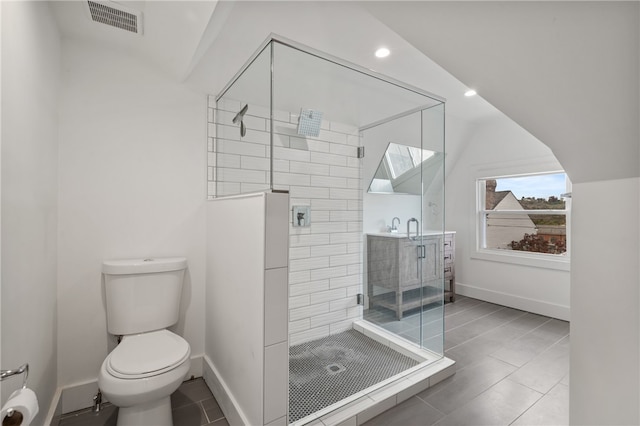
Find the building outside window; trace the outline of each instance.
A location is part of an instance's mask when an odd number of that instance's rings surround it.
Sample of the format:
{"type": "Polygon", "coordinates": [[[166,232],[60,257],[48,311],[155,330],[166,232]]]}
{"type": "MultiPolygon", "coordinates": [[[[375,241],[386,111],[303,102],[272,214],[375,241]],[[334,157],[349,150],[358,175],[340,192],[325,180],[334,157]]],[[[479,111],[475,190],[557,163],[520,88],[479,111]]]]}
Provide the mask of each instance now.
{"type": "Polygon", "coordinates": [[[569,208],[568,183],[566,174],[562,172],[553,173],[477,179],[478,195],[478,247],[480,251],[508,252],[515,255],[520,253],[544,256],[567,256],[569,208]]]}

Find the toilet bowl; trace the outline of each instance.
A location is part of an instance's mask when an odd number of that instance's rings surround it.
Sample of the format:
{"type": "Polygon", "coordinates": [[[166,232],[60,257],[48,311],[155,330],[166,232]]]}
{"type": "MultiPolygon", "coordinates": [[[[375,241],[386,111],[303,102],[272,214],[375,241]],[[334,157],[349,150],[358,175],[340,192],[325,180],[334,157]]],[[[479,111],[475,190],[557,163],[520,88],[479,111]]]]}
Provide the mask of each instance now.
{"type": "Polygon", "coordinates": [[[98,382],[103,395],[112,403],[119,407],[118,426],[140,425],[158,426],[171,424],[171,407],[170,396],[181,384],[190,368],[190,348],[185,340],[167,330],[161,330],[132,336],[125,336],[119,346],[114,349],[104,361],[100,370],[98,382]]]}
{"type": "Polygon", "coordinates": [[[183,275],[186,264],[184,257],[163,259],[140,259],[104,262],[105,286],[108,332],[122,337],[120,344],[105,358],[98,375],[98,385],[105,398],[119,408],[117,426],[172,426],[171,395],[187,376],[190,368],[190,347],[187,341],[165,328],[177,323],[183,275]]]}

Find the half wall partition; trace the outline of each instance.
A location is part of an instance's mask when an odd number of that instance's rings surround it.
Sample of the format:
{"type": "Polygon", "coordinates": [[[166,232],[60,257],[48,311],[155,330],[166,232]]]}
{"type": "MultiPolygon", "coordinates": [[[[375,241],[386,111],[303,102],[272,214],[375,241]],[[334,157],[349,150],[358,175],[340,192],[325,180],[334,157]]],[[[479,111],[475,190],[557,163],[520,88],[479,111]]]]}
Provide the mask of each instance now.
{"type": "MultiPolygon", "coordinates": [[[[288,304],[284,306],[289,350],[288,400],[286,424],[333,424],[348,420],[360,423],[452,373],[452,362],[443,357],[444,280],[442,271],[444,247],[444,101],[432,94],[283,38],[271,36],[217,97],[209,98],[208,195],[212,201],[257,192],[288,193],[288,304]]],[[[227,241],[225,250],[242,250],[241,242],[227,241]]],[[[244,410],[240,395],[231,396],[240,410],[244,410]]]]}

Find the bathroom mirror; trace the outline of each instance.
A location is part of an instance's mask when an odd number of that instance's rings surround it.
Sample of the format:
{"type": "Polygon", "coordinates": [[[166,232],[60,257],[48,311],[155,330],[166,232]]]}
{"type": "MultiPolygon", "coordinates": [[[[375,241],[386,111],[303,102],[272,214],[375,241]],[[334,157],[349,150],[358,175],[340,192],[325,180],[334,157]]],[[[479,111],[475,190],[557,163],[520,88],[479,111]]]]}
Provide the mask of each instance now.
{"type": "Polygon", "coordinates": [[[442,165],[442,153],[390,142],[387,147],[371,182],[368,191],[370,193],[395,194],[407,194],[422,195],[422,181],[428,182],[437,174],[442,165]]]}

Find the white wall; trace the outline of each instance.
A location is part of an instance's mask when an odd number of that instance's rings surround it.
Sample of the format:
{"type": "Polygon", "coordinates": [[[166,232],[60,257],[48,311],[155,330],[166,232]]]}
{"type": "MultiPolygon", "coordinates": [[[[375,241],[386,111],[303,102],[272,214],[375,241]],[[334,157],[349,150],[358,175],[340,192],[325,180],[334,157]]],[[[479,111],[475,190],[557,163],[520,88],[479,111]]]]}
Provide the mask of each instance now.
{"type": "MultiPolygon", "coordinates": [[[[1,240],[1,231],[2,227],[0,225],[0,320],[2,313],[2,283],[1,240]]],[[[1,130],[2,116],[2,104],[0,101],[0,201],[2,192],[1,185],[2,180],[1,177],[1,169],[2,171],[1,162],[2,134],[1,130]]],[[[0,53],[0,98],[1,100],[2,88],[1,80],[2,78],[2,56],[0,53]]],[[[0,404],[4,404],[4,400],[2,397],[3,393],[0,385],[0,404]]],[[[2,19],[2,2],[0,2],[0,24],[2,19]]],[[[0,365],[2,365],[2,356],[1,343],[0,346],[0,365]]],[[[0,343],[2,340],[2,328],[0,322],[0,343]]],[[[0,31],[0,47],[2,42],[2,31],[0,31]]],[[[1,205],[0,207],[0,222],[1,220],[1,205]]]]}
{"type": "Polygon", "coordinates": [[[286,424],[288,393],[288,377],[289,349],[287,332],[289,195],[282,193],[255,193],[209,201],[207,207],[207,267],[206,360],[213,373],[209,375],[205,367],[205,378],[232,424],[286,424]]]}
{"type": "Polygon", "coordinates": [[[570,302],[569,298],[570,274],[566,271],[511,264],[474,258],[475,238],[476,177],[492,177],[500,168],[512,174],[542,171],[562,169],[548,148],[514,123],[507,119],[499,118],[477,128],[466,149],[448,174],[446,184],[447,195],[445,212],[447,229],[456,231],[456,279],[459,293],[547,315],[568,319],[570,302]]]}
{"type": "MultiPolygon", "coordinates": [[[[56,284],[58,153],[58,123],[57,106],[60,71],[60,39],[56,25],[49,14],[49,6],[44,2],[2,2],[2,178],[2,334],[2,369],[16,368],[27,361],[30,365],[29,384],[37,393],[41,409],[33,424],[42,424],[56,388],[57,368],[56,344],[56,284]]],[[[11,392],[22,385],[22,376],[2,382],[2,405],[11,392]]]]}
{"type": "Polygon", "coordinates": [[[208,228],[207,277],[208,282],[206,294],[207,303],[206,322],[207,326],[206,343],[206,355],[216,370],[216,374],[225,391],[221,400],[230,399],[248,424],[262,424],[263,397],[261,384],[265,368],[261,355],[264,347],[264,294],[265,262],[265,197],[262,193],[251,196],[242,196],[226,199],[222,198],[207,203],[208,228]]]}
{"type": "Polygon", "coordinates": [[[619,305],[602,304],[603,295],[587,284],[606,271],[617,276],[614,286],[617,299],[631,297],[637,302],[639,248],[637,244],[638,204],[632,205],[636,193],[626,193],[612,220],[612,234],[590,232],[603,220],[602,208],[591,208],[593,203],[577,198],[584,189],[586,195],[590,187],[578,187],[575,183],[591,183],[607,193],[617,184],[612,179],[640,177],[640,127],[637,122],[640,111],[640,4],[635,2],[430,2],[397,4],[372,2],[376,16],[425,53],[470,86],[476,87],[483,97],[529,130],[551,148],[573,180],[573,213],[578,218],[573,228],[571,296],[572,324],[571,360],[572,367],[571,420],[572,424],[638,424],[640,381],[635,369],[640,352],[638,344],[638,306],[626,306],[628,310],[620,323],[610,322],[624,312],[619,305]],[[613,246],[621,256],[606,253],[605,262],[591,262],[581,254],[581,249],[613,246]],[[606,320],[610,327],[603,333],[593,323],[606,320]],[[623,381],[602,380],[606,374],[613,373],[610,377],[620,379],[628,369],[623,381]],[[596,311],[595,322],[587,319],[596,311]],[[580,241],[585,241],[586,247],[576,247],[580,241]],[[631,231],[617,229],[620,224],[631,231]],[[622,400],[627,406],[620,410],[622,400]],[[452,37],[440,37],[444,32],[452,37]]]}
{"type": "Polygon", "coordinates": [[[206,98],[201,94],[191,92],[136,58],[88,41],[64,40],[63,48],[62,95],[60,109],[60,127],[59,255],[58,284],[59,316],[57,324],[59,387],[95,379],[102,362],[116,342],[107,335],[101,267],[101,261],[108,258],[184,256],[189,260],[185,279],[180,320],[175,330],[190,342],[193,357],[204,354],[205,228],[204,202],[206,195],[205,182],[206,98]]]}
{"type": "Polygon", "coordinates": [[[640,361],[638,350],[640,346],[639,260],[639,211],[640,179],[636,178],[573,185],[572,291],[571,295],[572,317],[571,329],[570,416],[572,424],[582,425],[617,424],[639,424],[638,412],[640,361]],[[584,401],[599,401],[590,405],[584,401]],[[615,205],[615,212],[610,211],[615,205]],[[611,398],[613,392],[617,397],[611,398]]]}

